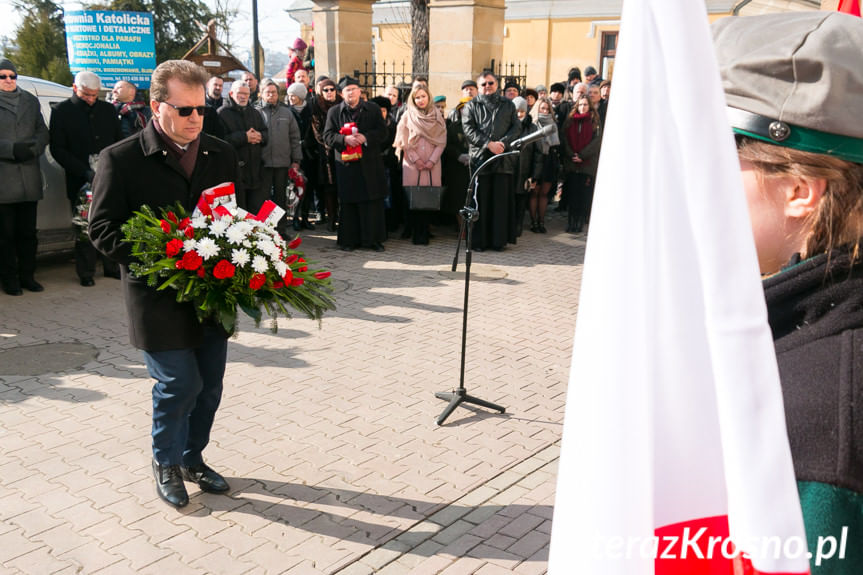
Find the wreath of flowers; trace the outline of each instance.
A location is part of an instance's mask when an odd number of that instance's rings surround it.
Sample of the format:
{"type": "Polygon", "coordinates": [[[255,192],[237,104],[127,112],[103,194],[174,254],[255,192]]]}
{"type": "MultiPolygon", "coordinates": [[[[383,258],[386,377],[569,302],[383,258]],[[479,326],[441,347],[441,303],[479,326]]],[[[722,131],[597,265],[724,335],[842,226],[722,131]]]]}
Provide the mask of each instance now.
{"type": "Polygon", "coordinates": [[[276,230],[276,224],[285,212],[271,201],[265,202],[258,215],[254,216],[237,207],[232,183],[228,183],[205,191],[191,217],[179,203],[156,214],[152,208],[145,206],[123,225],[124,241],[131,243],[133,256],[138,260],[129,266],[133,275],[146,280],[148,285],[159,290],[174,288],[177,292],[177,302],[193,302],[199,321],[216,320],[230,335],[235,331],[238,306],[259,325],[264,312],[272,318],[272,331],[277,332],[277,316],[292,317],[290,308],[319,321],[325,311],[335,309],[329,270],[310,269],[310,264],[297,249],[302,241],[299,236],[287,243],[276,230]]]}

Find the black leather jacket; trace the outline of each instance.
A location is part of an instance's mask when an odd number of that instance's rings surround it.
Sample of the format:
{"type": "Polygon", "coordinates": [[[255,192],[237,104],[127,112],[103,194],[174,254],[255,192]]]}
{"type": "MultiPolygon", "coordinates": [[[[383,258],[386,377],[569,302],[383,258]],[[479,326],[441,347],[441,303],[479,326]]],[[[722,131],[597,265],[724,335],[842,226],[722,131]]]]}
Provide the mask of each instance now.
{"type": "MultiPolygon", "coordinates": [[[[475,170],[492,155],[487,149],[488,143],[492,141],[504,142],[505,151],[510,151],[509,145],[521,135],[521,124],[518,119],[516,109],[512,102],[498,94],[478,96],[466,104],[462,111],[462,124],[465,135],[470,145],[469,152],[471,159],[471,172],[475,170]]],[[[507,157],[488,166],[482,173],[515,173],[517,164],[517,157],[507,157]]]]}

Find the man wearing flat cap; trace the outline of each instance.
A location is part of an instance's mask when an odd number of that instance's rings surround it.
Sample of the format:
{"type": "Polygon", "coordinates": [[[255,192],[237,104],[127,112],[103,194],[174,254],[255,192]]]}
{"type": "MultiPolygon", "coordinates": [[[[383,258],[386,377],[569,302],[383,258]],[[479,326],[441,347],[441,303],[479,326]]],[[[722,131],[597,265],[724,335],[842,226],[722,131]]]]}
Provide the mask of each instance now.
{"type": "Polygon", "coordinates": [[[360,87],[357,80],[349,76],[344,76],[338,81],[343,101],[328,111],[324,132],[324,143],[335,151],[335,171],[340,210],[337,243],[342,250],[349,251],[361,247],[383,252],[386,233],[384,198],[388,195],[381,151],[388,134],[379,105],[362,100],[360,87]]]}

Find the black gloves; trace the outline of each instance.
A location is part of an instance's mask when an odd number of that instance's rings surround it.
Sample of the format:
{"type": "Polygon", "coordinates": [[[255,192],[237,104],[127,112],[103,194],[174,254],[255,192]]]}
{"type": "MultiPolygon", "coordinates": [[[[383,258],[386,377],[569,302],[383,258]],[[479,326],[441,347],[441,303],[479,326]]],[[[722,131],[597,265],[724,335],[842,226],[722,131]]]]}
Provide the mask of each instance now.
{"type": "Polygon", "coordinates": [[[13,157],[18,162],[24,162],[32,159],[36,157],[36,155],[33,150],[35,144],[31,142],[17,142],[13,144],[13,157]]]}

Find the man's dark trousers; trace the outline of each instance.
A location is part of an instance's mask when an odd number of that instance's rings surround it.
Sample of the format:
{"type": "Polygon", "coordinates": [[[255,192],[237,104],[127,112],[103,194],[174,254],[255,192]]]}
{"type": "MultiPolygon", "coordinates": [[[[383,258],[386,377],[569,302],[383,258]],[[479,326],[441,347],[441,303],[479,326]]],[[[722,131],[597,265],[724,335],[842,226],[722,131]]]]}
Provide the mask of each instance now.
{"type": "Polygon", "coordinates": [[[203,341],[199,348],[152,352],[143,351],[149,373],[156,381],[152,391],[153,403],[153,423],[152,432],[154,459],[162,466],[180,465],[193,466],[203,463],[202,452],[208,443],[212,424],[221,398],[227,351],[227,340],[224,333],[214,327],[205,326],[203,341]]]}

